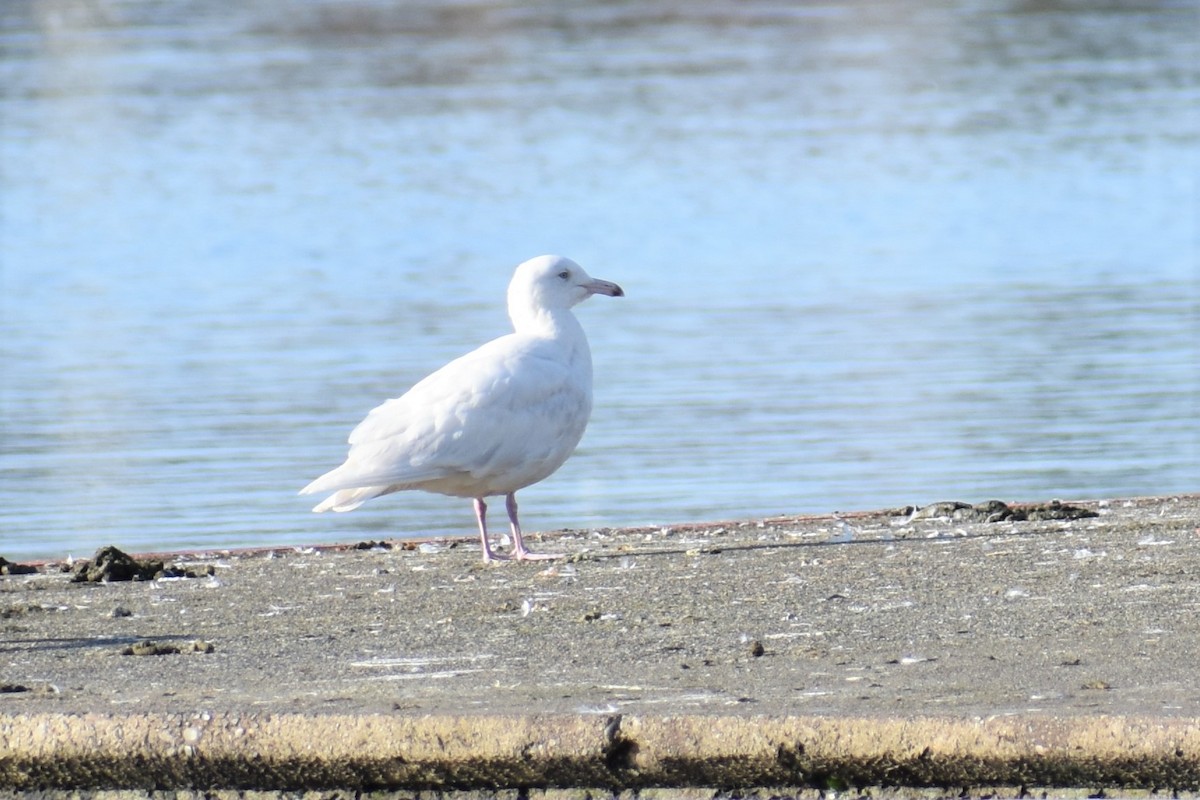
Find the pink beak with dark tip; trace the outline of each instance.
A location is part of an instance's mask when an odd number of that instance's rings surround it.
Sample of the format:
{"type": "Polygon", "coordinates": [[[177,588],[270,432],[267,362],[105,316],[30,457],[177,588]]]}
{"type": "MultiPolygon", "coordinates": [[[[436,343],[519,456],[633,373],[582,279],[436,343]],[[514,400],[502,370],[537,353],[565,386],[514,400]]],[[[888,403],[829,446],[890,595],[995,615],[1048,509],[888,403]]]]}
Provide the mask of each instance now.
{"type": "Polygon", "coordinates": [[[612,282],[598,279],[593,279],[586,283],[582,284],[582,288],[587,289],[590,294],[599,294],[614,297],[624,297],[624,292],[620,286],[612,282]]]}

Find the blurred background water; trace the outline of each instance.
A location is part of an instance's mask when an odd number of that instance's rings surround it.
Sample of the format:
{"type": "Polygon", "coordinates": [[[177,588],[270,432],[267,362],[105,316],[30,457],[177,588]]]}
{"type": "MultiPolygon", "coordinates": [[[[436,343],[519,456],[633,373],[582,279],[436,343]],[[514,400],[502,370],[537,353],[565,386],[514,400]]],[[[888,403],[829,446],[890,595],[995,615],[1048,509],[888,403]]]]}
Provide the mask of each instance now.
{"type": "Polygon", "coordinates": [[[345,434],[371,408],[455,356],[507,330],[502,298],[513,265],[541,252],[561,252],[627,289],[625,300],[596,299],[577,309],[593,343],[596,407],[581,449],[556,476],[520,495],[528,529],[615,526],[856,509],[943,500],[1087,498],[1200,491],[1200,3],[1181,1],[962,0],[958,2],[568,2],[321,0],[7,0],[0,8],[0,548],[9,559],[87,554],[103,543],[141,551],[474,533],[469,502],[417,493],[384,498],[348,515],[312,515],[296,489],[343,459],[345,434]]]}

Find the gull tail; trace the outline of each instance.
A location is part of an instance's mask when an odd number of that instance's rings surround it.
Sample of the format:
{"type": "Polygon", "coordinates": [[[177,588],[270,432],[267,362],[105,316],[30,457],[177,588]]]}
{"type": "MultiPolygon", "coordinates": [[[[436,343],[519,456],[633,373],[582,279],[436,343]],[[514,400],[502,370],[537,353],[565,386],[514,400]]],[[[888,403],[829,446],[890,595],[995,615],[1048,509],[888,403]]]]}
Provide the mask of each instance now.
{"type": "Polygon", "coordinates": [[[313,508],[314,513],[329,511],[342,512],[354,510],[370,499],[389,492],[389,486],[347,486],[346,464],[339,467],[319,477],[299,491],[300,495],[334,491],[331,495],[313,508]]]}
{"type": "Polygon", "coordinates": [[[327,511],[342,512],[352,511],[368,500],[388,492],[388,487],[360,487],[362,488],[346,489],[335,492],[316,506],[311,510],[318,513],[327,511]]]}

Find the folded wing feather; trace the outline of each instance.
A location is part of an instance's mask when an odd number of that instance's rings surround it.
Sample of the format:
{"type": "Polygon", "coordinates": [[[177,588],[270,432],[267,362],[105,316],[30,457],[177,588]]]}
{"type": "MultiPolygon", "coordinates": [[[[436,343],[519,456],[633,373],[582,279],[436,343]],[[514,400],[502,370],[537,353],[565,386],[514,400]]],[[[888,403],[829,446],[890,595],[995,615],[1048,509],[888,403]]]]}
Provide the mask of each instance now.
{"type": "Polygon", "coordinates": [[[379,405],[352,431],[347,462],[305,487],[304,494],[372,486],[400,488],[446,482],[446,493],[471,495],[486,490],[490,493],[513,491],[550,474],[574,451],[591,412],[589,386],[581,386],[570,364],[562,360],[560,351],[545,347],[540,340],[511,333],[453,361],[415,385],[407,394],[379,405]]]}

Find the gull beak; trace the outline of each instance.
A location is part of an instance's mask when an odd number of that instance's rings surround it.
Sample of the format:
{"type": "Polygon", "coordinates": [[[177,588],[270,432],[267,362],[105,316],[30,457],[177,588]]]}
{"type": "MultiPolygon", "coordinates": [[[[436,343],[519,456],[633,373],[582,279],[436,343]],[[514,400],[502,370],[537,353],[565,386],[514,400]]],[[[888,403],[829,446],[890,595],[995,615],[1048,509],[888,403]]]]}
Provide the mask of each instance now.
{"type": "Polygon", "coordinates": [[[624,296],[624,292],[619,285],[612,282],[598,279],[593,279],[580,285],[591,294],[600,294],[613,297],[620,297],[624,296]]]}

